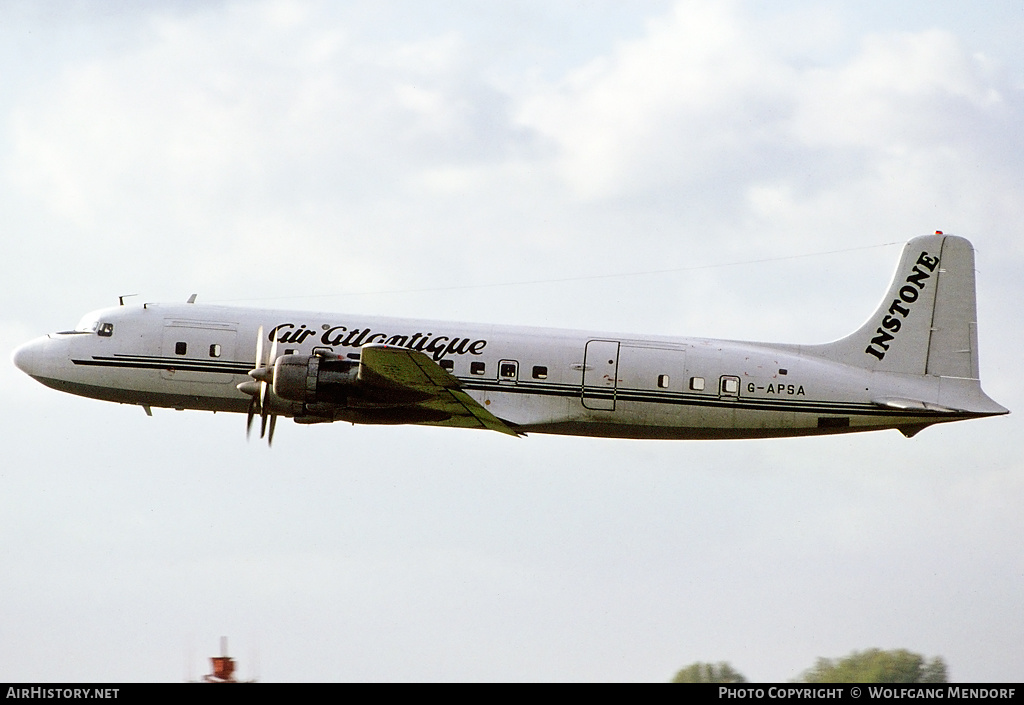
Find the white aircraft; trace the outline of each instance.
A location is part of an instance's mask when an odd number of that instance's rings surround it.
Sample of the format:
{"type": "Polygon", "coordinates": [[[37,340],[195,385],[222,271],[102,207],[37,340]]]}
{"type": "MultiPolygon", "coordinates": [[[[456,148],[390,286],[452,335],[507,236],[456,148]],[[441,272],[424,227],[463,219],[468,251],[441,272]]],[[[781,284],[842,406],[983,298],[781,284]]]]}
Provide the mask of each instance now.
{"type": "Polygon", "coordinates": [[[892,284],[877,311],[852,335],[825,345],[791,345],[378,318],[322,313],[209,306],[194,303],[123,305],[87,314],[75,330],[50,334],[21,346],[12,354],[15,365],[44,385],[69,393],[119,403],[175,408],[248,413],[247,431],[258,414],[269,443],[277,416],[291,417],[297,422],[407,423],[489,429],[516,436],[532,432],[606,437],[672,439],[754,438],[828,434],[896,428],[909,438],[931,424],[1009,413],[983,392],[979,381],[973,248],[966,239],[936,233],[907,243],[892,284]]]}

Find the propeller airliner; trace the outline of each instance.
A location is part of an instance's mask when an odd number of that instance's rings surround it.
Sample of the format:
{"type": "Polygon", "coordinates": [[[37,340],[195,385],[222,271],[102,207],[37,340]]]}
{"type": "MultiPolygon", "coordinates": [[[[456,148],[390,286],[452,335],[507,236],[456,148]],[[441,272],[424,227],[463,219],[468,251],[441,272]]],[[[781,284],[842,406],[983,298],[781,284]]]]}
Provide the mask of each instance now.
{"type": "Polygon", "coordinates": [[[262,435],[272,440],[277,416],[289,417],[299,424],[328,423],[418,424],[488,429],[514,436],[536,433],[625,438],[674,439],[739,439],[831,434],[896,428],[908,437],[933,424],[1009,413],[982,391],[979,378],[973,247],[966,239],[938,233],[907,242],[888,293],[869,320],[851,335],[828,344],[781,344],[457,323],[205,305],[196,303],[123,305],[87,314],[74,330],[52,333],[24,344],[13,353],[14,365],[47,387],[94,399],[151,407],[246,413],[248,430],[259,415],[262,435]]]}

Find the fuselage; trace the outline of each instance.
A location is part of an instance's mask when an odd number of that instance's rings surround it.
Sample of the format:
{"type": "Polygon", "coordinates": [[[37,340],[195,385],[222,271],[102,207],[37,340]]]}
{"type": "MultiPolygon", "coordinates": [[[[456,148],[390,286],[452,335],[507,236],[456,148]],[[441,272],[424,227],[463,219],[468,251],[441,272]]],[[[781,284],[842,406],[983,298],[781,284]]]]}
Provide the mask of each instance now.
{"type": "MultiPolygon", "coordinates": [[[[75,330],[51,334],[20,347],[13,358],[20,368],[47,386],[86,397],[144,406],[246,413],[251,399],[236,386],[250,379],[260,328],[267,346],[276,340],[279,355],[313,355],[319,351],[358,360],[362,345],[383,344],[420,351],[456,378],[470,397],[520,432],[631,438],[688,439],[796,436],[898,428],[908,436],[933,423],[1006,412],[997,405],[968,408],[961,402],[967,386],[942,378],[874,371],[830,360],[816,352],[821,347],[778,344],[384,318],[317,312],[268,310],[188,304],[147,304],[106,309],[87,316],[75,330]]],[[[334,419],[400,424],[408,418],[382,410],[369,415],[355,403],[350,412],[339,406],[334,419]]],[[[280,413],[304,421],[305,408],[293,405],[280,413]]]]}

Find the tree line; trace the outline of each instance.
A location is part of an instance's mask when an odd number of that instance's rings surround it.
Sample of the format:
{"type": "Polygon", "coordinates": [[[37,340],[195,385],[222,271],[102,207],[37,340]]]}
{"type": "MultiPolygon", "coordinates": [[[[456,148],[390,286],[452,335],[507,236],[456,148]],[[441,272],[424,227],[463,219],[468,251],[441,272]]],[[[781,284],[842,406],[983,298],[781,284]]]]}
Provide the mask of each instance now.
{"type": "MultiPolygon", "coordinates": [[[[852,653],[847,656],[835,659],[819,658],[813,666],[802,673],[792,682],[807,683],[948,683],[947,666],[941,657],[926,659],[921,655],[904,649],[882,650],[876,648],[852,653]]],[[[712,663],[697,662],[680,669],[672,680],[673,683],[742,683],[747,682],[745,677],[726,662],[712,663]]]]}

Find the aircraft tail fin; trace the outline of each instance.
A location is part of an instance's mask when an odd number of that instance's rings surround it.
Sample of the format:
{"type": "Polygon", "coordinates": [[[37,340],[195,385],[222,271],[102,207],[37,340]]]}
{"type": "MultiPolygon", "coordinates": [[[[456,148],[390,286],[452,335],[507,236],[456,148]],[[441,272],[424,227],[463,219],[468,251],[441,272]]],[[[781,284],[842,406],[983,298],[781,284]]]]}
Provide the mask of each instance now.
{"type": "MultiPolygon", "coordinates": [[[[948,413],[984,416],[1010,413],[1006,409],[987,396],[981,388],[979,372],[974,249],[967,239],[938,233],[913,239],[905,247],[890,288],[875,313],[854,333],[836,342],[802,349],[827,359],[868,370],[919,377],[934,383],[929,392],[917,387],[920,398],[882,398],[874,401],[878,405],[891,408],[918,408],[948,413]]],[[[924,426],[900,429],[910,436],[924,426]]]]}
{"type": "Polygon", "coordinates": [[[937,233],[911,240],[905,247],[890,289],[877,310],[860,329],[845,338],[816,348],[813,352],[835,361],[877,371],[975,380],[979,380],[974,255],[972,244],[964,238],[937,233]]]}

